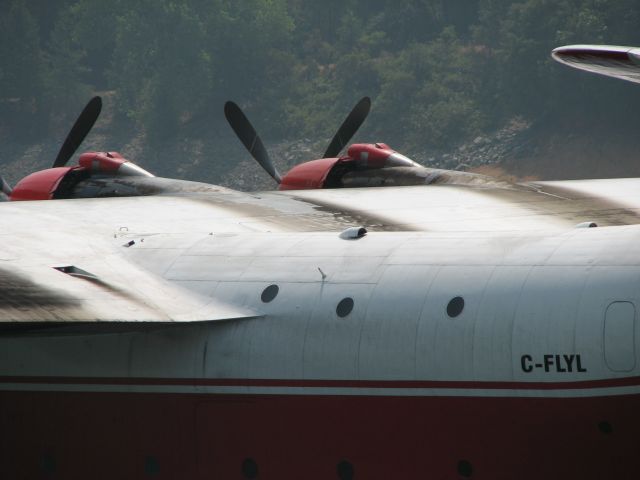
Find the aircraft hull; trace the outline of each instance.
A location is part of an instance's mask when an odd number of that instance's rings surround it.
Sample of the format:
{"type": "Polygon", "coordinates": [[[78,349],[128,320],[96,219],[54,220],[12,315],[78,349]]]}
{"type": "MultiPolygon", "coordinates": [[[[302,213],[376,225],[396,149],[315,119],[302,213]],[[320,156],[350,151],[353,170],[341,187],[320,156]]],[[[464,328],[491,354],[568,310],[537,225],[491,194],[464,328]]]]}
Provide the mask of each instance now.
{"type": "MultiPolygon", "coordinates": [[[[174,232],[144,236],[108,225],[76,235],[75,219],[57,236],[35,232],[30,222],[20,231],[21,207],[12,207],[20,240],[2,253],[6,287],[2,315],[7,327],[0,339],[0,478],[339,478],[488,478],[630,478],[637,462],[637,433],[640,429],[640,365],[636,355],[640,326],[636,318],[640,280],[640,231],[637,226],[498,234],[488,229],[475,233],[371,233],[358,240],[344,240],[336,232],[321,234],[275,232],[243,234],[188,233],[174,232]],[[69,330],[15,331],[24,320],[69,320],[69,330]],[[185,311],[195,313],[169,327],[155,322],[185,311]],[[88,279],[68,274],[73,268],[92,274],[88,279]],[[17,262],[28,250],[30,262],[17,262]],[[277,285],[276,298],[265,295],[277,285]],[[235,309],[257,313],[242,316],[235,309]]],[[[143,211],[154,229],[156,208],[143,211]]]]}
{"type": "Polygon", "coordinates": [[[637,436],[640,426],[638,379],[546,385],[468,382],[400,382],[210,381],[194,386],[184,379],[136,381],[132,379],[59,379],[48,385],[35,380],[14,378],[3,382],[25,382],[25,391],[0,392],[0,477],[5,478],[210,478],[222,479],[267,478],[346,479],[434,478],[453,479],[628,478],[637,466],[637,436]],[[273,393],[183,393],[194,389],[238,392],[265,389],[273,393]],[[38,391],[45,388],[82,391],[38,391]],[[429,388],[434,394],[422,395],[429,388]]]}

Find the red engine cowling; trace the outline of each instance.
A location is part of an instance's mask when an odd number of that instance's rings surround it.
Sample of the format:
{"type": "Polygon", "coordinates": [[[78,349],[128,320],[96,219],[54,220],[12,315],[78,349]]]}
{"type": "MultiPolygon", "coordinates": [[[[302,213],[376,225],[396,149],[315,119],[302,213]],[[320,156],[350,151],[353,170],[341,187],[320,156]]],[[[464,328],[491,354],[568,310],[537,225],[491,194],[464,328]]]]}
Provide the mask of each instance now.
{"type": "Polygon", "coordinates": [[[56,198],[67,198],[72,187],[80,181],[92,176],[110,177],[115,176],[154,176],[147,171],[123,158],[120,154],[113,152],[88,152],[81,155],[77,167],[58,167],[35,172],[20,180],[12,190],[9,198],[13,201],[40,200],[48,200],[56,198]]]}
{"type": "Polygon", "coordinates": [[[331,172],[337,164],[344,160],[340,158],[324,158],[303,163],[295,166],[283,177],[279,187],[280,190],[320,189],[325,187],[327,179],[331,172]]]}
{"type": "Polygon", "coordinates": [[[15,201],[38,200],[48,200],[54,198],[54,194],[60,183],[67,174],[72,170],[79,167],[58,167],[32,173],[18,182],[11,192],[10,196],[10,200],[15,201]]]}
{"type": "Polygon", "coordinates": [[[293,167],[283,178],[280,184],[280,190],[289,190],[333,188],[344,186],[341,179],[346,172],[374,170],[390,167],[419,167],[420,165],[392,149],[384,143],[375,144],[353,144],[348,149],[348,156],[337,158],[326,158],[307,162],[293,167]]]}

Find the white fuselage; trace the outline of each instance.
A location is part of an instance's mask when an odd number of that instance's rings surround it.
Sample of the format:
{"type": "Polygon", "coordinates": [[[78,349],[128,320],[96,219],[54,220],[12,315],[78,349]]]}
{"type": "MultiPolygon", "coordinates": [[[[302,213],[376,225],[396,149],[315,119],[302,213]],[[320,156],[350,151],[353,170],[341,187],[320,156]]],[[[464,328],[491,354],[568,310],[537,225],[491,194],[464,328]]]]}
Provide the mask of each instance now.
{"type": "Polygon", "coordinates": [[[578,229],[549,235],[476,233],[473,237],[456,233],[371,233],[361,239],[343,240],[336,234],[290,234],[282,233],[240,234],[153,235],[125,251],[130,261],[180,287],[256,313],[256,319],[226,321],[145,333],[77,336],[29,336],[3,339],[1,375],[46,375],[54,367],[57,375],[67,376],[292,379],[503,381],[581,381],[637,374],[634,343],[638,333],[634,315],[640,289],[640,226],[578,229]],[[455,296],[464,299],[464,309],[456,318],[447,315],[447,306],[455,296]],[[346,297],[353,299],[353,310],[342,318],[335,312],[339,302],[346,297]],[[278,285],[277,297],[265,304],[260,295],[269,285],[278,285]]]}
{"type": "Polygon", "coordinates": [[[230,207],[213,202],[161,198],[65,203],[68,215],[53,215],[55,202],[43,203],[37,213],[24,206],[4,208],[0,273],[0,311],[4,321],[73,321],[68,328],[4,332],[0,340],[0,476],[29,478],[58,473],[66,478],[135,478],[144,474],[170,478],[251,478],[256,468],[267,478],[296,478],[301,470],[310,478],[372,478],[415,477],[426,471],[440,478],[536,478],[599,478],[622,475],[636,461],[635,440],[640,424],[640,383],[635,349],[639,327],[636,316],[640,287],[640,225],[573,229],[565,225],[580,215],[554,219],[549,229],[514,228],[545,223],[540,216],[529,221],[524,208],[512,205],[514,230],[505,222],[495,229],[439,231],[370,232],[360,239],[342,239],[339,231],[294,232],[290,227],[300,217],[309,227],[329,220],[288,203],[279,218],[266,209],[259,215],[239,215],[255,198],[230,207]],[[104,322],[106,330],[76,329],[84,323],[104,322]],[[146,324],[141,331],[113,328],[136,323],[146,324]],[[55,230],[33,227],[55,222],[55,230]]]}

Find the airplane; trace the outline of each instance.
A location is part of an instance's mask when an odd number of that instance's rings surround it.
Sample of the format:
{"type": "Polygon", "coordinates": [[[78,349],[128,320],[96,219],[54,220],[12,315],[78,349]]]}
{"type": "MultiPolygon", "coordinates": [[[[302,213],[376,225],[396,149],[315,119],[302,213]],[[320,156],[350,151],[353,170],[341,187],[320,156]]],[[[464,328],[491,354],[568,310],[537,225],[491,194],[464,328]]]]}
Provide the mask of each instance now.
{"type": "MultiPolygon", "coordinates": [[[[497,179],[480,174],[424,167],[383,143],[350,145],[346,155],[339,155],[367,117],[371,106],[370,98],[364,97],[353,108],[335,134],[321,159],[308,161],[294,167],[284,177],[277,171],[257,133],[238,105],[230,101],[225,104],[225,115],[229,124],[250,153],[283,190],[438,184],[495,184],[497,179]]],[[[208,191],[211,187],[207,184],[156,177],[116,152],[87,152],[80,154],[76,166],[66,166],[99,117],[102,107],[101,97],[95,96],[87,103],[69,132],[50,168],[32,173],[18,182],[13,188],[0,176],[0,188],[6,200],[19,201],[136,196],[208,191]]]]}
{"type": "Polygon", "coordinates": [[[77,165],[71,167],[67,165],[99,117],[102,107],[102,98],[96,95],[87,104],[79,115],[64,141],[53,163],[51,168],[31,173],[12,187],[0,176],[0,187],[5,200],[18,201],[114,197],[149,195],[186,190],[195,191],[207,190],[208,186],[198,183],[159,178],[124,157],[117,152],[85,152],[79,156],[77,165]]]}
{"type": "MultiPolygon", "coordinates": [[[[519,185],[498,182],[240,192],[221,187],[174,189],[143,195],[1,203],[0,218],[0,478],[86,478],[349,479],[432,478],[452,479],[629,478],[634,475],[640,426],[640,367],[635,349],[640,333],[636,311],[640,302],[640,179],[531,182],[519,185]]],[[[551,54],[559,62],[621,78],[640,78],[636,48],[588,45],[561,47],[551,54]]]]}
{"type": "Polygon", "coordinates": [[[364,144],[360,143],[349,145],[346,155],[339,156],[342,151],[367,117],[371,107],[370,97],[363,97],[354,107],[345,119],[330,142],[322,158],[305,162],[295,166],[284,176],[280,174],[270,158],[260,137],[240,107],[232,101],[226,102],[224,109],[225,116],[229,124],[245,147],[262,168],[276,181],[280,190],[377,187],[441,184],[495,184],[496,179],[482,174],[425,167],[394,150],[385,143],[364,144]]]}

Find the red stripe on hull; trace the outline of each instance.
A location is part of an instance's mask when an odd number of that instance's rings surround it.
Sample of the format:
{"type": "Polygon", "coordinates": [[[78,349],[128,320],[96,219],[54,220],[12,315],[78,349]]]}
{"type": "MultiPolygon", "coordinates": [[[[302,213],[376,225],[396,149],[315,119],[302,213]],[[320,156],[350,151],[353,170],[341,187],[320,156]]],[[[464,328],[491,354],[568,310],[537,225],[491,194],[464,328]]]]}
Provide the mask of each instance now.
{"type": "Polygon", "coordinates": [[[350,461],[357,479],[464,478],[457,470],[461,459],[470,462],[472,479],[584,479],[634,478],[637,474],[637,440],[640,433],[640,396],[553,399],[547,398],[383,397],[134,394],[124,393],[0,392],[0,478],[112,479],[116,478],[199,479],[243,479],[242,463],[245,458],[255,459],[259,479],[338,479],[337,463],[350,461]]]}
{"type": "Polygon", "coordinates": [[[570,390],[640,386],[640,377],[626,377],[594,380],[553,382],[528,382],[522,381],[516,382],[494,381],[459,381],[367,380],[319,380],[285,379],[181,378],[99,377],[17,376],[0,376],[0,383],[12,384],[77,385],[135,385],[206,386],[273,387],[296,387],[379,388],[422,388],[445,389],[478,389],[495,390],[499,389],[514,390],[570,390]]]}

